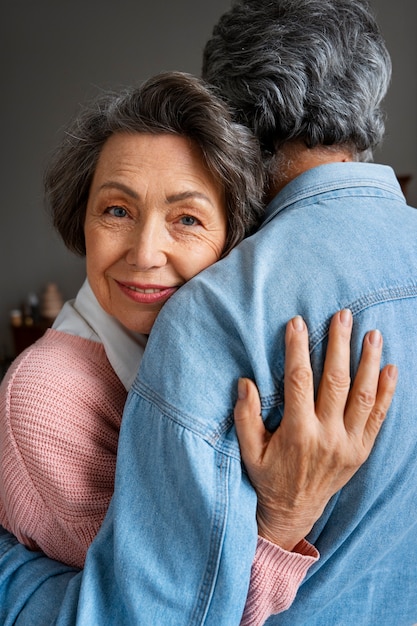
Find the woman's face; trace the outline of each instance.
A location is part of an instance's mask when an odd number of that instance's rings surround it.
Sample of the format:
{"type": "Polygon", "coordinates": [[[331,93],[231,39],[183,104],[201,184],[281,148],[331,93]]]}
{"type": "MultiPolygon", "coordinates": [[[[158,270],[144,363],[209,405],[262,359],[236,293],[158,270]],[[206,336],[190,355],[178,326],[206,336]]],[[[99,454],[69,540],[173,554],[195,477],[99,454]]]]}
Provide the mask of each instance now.
{"type": "Polygon", "coordinates": [[[111,136],[103,146],[89,193],[85,223],[87,274],[91,287],[102,308],[129,329],[141,333],[149,333],[160,310],[169,297],[181,286],[199,272],[219,259],[225,244],[227,223],[223,191],[206,167],[197,146],[184,137],[172,135],[129,134],[121,133],[111,136]]]}

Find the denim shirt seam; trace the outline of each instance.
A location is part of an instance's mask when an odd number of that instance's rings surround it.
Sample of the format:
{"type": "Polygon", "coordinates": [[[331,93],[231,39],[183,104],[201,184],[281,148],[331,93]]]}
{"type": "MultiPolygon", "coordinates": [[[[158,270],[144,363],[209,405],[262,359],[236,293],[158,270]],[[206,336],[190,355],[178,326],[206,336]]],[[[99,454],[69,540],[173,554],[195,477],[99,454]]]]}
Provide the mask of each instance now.
{"type": "MultiPolygon", "coordinates": [[[[350,309],[354,318],[367,309],[381,304],[387,302],[417,297],[417,283],[406,285],[385,287],[367,294],[365,294],[347,303],[344,308],[350,309]]],[[[325,319],[319,326],[312,330],[309,330],[309,351],[311,355],[316,348],[326,339],[328,335],[330,319],[325,319]]],[[[284,402],[284,383],[283,378],[278,383],[278,390],[274,393],[261,397],[261,403],[262,409],[268,410],[276,407],[284,402]]]]}
{"type": "Polygon", "coordinates": [[[229,510],[229,503],[228,476],[230,468],[230,459],[222,455],[217,452],[218,460],[216,464],[219,471],[215,473],[217,478],[216,489],[214,521],[210,535],[210,542],[209,557],[197,598],[194,610],[190,622],[190,626],[199,623],[204,623],[209,609],[214,592],[219,570],[222,551],[226,531],[227,519],[227,514],[229,510]]]}
{"type": "MultiPolygon", "coordinates": [[[[361,296],[346,304],[344,308],[350,309],[354,318],[367,309],[387,302],[417,297],[417,283],[408,285],[396,285],[385,287],[361,296]]],[[[329,320],[327,320],[310,333],[309,341],[310,345],[310,355],[314,350],[328,335],[329,320]]]]}
{"type": "Polygon", "coordinates": [[[231,412],[213,429],[200,422],[194,415],[189,415],[180,411],[174,406],[163,399],[155,393],[153,389],[137,378],[130,391],[138,395],[158,409],[166,418],[175,423],[180,427],[192,433],[198,437],[221,454],[234,458],[240,462],[240,454],[238,444],[227,440],[223,437],[230,429],[233,425],[233,416],[231,412]]]}

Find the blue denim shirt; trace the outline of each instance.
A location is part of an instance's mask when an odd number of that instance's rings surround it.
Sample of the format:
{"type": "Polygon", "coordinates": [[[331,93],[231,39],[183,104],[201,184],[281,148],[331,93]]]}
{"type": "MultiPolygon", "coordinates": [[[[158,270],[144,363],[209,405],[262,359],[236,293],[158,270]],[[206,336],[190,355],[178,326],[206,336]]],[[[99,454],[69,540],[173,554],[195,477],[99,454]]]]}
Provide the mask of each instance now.
{"type": "Polygon", "coordinates": [[[242,468],[232,418],[238,376],[254,378],[260,390],[264,418],[269,428],[278,427],[283,413],[284,326],[291,317],[300,313],[308,322],[313,369],[321,372],[330,316],[337,310],[348,306],[354,314],[352,369],[357,365],[365,331],[378,327],[384,335],[384,361],[399,365],[399,382],[393,404],[369,459],[329,504],[308,538],[319,548],[322,557],[310,570],[290,610],[269,619],[268,623],[296,626],[377,625],[410,626],[417,621],[417,210],[407,207],[394,174],[389,167],[357,163],[323,165],[305,173],[286,186],[268,207],[264,225],[225,259],[205,271],[180,290],[164,307],[153,329],[140,370],[128,398],[121,429],[114,497],[103,526],[89,551],[84,572],[79,574],[17,545],[7,533],[0,537],[0,615],[2,624],[28,624],[149,625],[205,624],[215,626],[238,624],[244,607],[257,537],[255,495],[242,468]]]}

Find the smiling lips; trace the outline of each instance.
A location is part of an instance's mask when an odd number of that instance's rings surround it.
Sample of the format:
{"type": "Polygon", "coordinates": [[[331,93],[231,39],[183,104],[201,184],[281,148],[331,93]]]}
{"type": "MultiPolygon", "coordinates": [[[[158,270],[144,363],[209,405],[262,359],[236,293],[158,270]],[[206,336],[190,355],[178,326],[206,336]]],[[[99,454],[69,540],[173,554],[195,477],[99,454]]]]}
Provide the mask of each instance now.
{"type": "Polygon", "coordinates": [[[139,304],[158,304],[168,299],[179,287],[170,287],[155,285],[143,285],[139,286],[128,283],[123,283],[116,281],[117,284],[122,292],[133,301],[139,304]]]}

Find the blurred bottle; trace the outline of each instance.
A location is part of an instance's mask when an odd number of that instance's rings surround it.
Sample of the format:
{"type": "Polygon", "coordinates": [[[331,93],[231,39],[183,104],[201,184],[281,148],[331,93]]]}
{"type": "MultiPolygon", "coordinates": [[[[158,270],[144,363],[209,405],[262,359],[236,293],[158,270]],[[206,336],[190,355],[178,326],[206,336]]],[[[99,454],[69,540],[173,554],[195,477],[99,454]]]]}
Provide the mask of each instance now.
{"type": "Polygon", "coordinates": [[[54,320],[57,316],[61,309],[64,303],[63,297],[55,283],[48,283],[41,297],[40,314],[43,318],[50,320],[54,320]]]}
{"type": "Polygon", "coordinates": [[[38,324],[40,320],[40,305],[38,296],[34,293],[29,293],[25,305],[25,324],[28,325],[38,324]]]}

